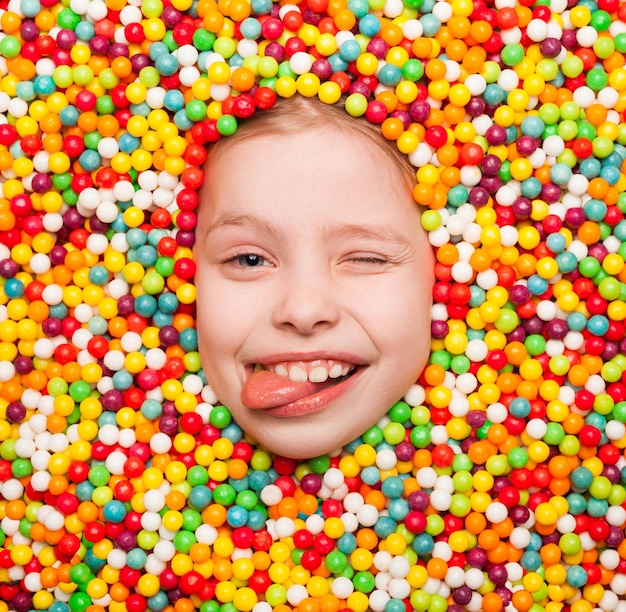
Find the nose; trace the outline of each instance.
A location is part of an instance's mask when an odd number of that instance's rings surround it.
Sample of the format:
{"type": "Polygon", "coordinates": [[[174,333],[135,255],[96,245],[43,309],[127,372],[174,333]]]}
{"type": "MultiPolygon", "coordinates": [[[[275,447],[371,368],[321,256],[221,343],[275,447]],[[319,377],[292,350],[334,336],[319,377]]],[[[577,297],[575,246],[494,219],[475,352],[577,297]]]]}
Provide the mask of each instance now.
{"type": "Polygon", "coordinates": [[[323,330],[331,328],[338,322],[340,313],[336,290],[332,283],[329,273],[309,272],[293,273],[287,279],[283,279],[283,288],[275,295],[274,325],[279,328],[297,333],[304,336],[308,336],[323,330]]]}

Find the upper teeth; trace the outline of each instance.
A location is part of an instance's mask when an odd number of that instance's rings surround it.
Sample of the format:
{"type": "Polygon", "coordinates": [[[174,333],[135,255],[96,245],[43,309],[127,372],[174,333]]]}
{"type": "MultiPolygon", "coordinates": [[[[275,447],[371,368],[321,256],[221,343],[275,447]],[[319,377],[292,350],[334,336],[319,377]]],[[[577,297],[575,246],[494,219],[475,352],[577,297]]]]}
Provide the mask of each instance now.
{"type": "Polygon", "coordinates": [[[356,367],[354,364],[332,360],[320,360],[322,359],[309,362],[285,362],[263,365],[264,368],[277,374],[286,377],[295,382],[313,382],[318,383],[325,382],[328,378],[335,379],[346,375],[356,367]]]}

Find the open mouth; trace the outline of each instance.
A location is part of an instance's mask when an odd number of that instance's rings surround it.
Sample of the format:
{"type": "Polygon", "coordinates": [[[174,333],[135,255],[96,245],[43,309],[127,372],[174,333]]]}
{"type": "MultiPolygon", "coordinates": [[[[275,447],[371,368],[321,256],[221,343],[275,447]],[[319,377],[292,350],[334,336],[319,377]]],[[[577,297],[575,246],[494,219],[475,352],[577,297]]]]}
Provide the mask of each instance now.
{"type": "Polygon", "coordinates": [[[295,416],[315,412],[322,409],[351,386],[351,380],[366,367],[350,362],[328,359],[317,359],[310,361],[287,361],[268,364],[256,364],[244,384],[241,396],[244,405],[253,410],[266,410],[277,416],[295,416]]]}
{"type": "Polygon", "coordinates": [[[329,380],[339,382],[340,379],[350,375],[357,368],[356,364],[336,360],[324,359],[319,359],[311,361],[283,362],[271,364],[258,364],[254,367],[255,371],[266,370],[274,373],[280,376],[285,377],[294,382],[302,382],[323,383],[329,380]]]}

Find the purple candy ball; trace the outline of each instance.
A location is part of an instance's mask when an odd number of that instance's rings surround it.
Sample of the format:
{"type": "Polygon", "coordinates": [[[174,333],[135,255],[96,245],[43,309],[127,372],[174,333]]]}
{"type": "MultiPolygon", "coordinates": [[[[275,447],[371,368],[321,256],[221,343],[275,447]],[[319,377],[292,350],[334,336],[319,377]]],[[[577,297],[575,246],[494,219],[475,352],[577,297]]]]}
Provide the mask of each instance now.
{"type": "Polygon", "coordinates": [[[527,219],[530,215],[532,211],[532,202],[527,198],[520,196],[514,201],[512,205],[513,211],[517,219],[523,220],[527,219]]]}
{"type": "Polygon", "coordinates": [[[615,548],[620,545],[623,541],[625,537],[624,532],[618,527],[614,526],[610,526],[609,536],[607,537],[606,542],[607,546],[611,548],[615,548]]]}
{"type": "Polygon", "coordinates": [[[28,20],[24,21],[20,27],[20,33],[25,42],[34,42],[40,35],[39,29],[34,22],[28,20]]]}
{"type": "Polygon", "coordinates": [[[134,313],[134,297],[131,295],[123,295],[118,300],[118,310],[120,314],[124,315],[128,315],[134,313]]]}
{"type": "Polygon", "coordinates": [[[564,222],[568,225],[573,229],[577,229],[586,220],[585,211],[581,208],[571,208],[566,211],[564,222]]]}
{"type": "Polygon", "coordinates": [[[52,186],[52,180],[48,174],[42,173],[38,173],[32,178],[32,183],[33,191],[37,193],[44,193],[50,190],[52,186]]]}
{"type": "Polygon", "coordinates": [[[588,252],[588,256],[592,257],[597,259],[601,264],[608,254],[608,249],[602,244],[597,243],[590,246],[588,252]]]}
{"type": "Polygon", "coordinates": [[[137,536],[133,531],[125,529],[117,536],[116,541],[117,546],[122,550],[126,552],[136,547],[137,540],[137,536]]]}
{"type": "Polygon", "coordinates": [[[389,46],[382,38],[376,37],[371,39],[367,46],[367,51],[375,55],[378,59],[382,59],[386,56],[389,49],[389,46]]]}
{"type": "Polygon", "coordinates": [[[428,508],[429,504],[429,496],[425,491],[421,490],[419,491],[414,491],[409,494],[408,500],[409,508],[413,511],[417,511],[422,512],[428,508]]]}
{"type": "Polygon", "coordinates": [[[317,474],[311,473],[305,475],[302,479],[300,485],[304,493],[315,495],[318,493],[322,486],[322,477],[317,474]]]}
{"type": "Polygon", "coordinates": [[[32,605],[32,597],[29,593],[21,591],[17,593],[11,598],[10,605],[16,612],[26,612],[31,609],[32,605]]]}
{"type": "Polygon", "coordinates": [[[521,136],[516,143],[516,148],[518,152],[522,155],[526,156],[531,154],[536,151],[537,147],[537,143],[534,137],[528,136],[521,136]]]}
{"type": "Polygon", "coordinates": [[[42,324],[42,329],[46,336],[52,338],[57,336],[61,334],[62,330],[62,322],[58,318],[48,317],[42,324]]]}
{"type": "Polygon", "coordinates": [[[19,266],[16,262],[11,259],[7,258],[0,261],[0,275],[2,278],[9,279],[14,278],[19,271],[19,266]]]}
{"type": "Polygon", "coordinates": [[[562,46],[561,41],[553,37],[549,37],[540,42],[540,51],[542,56],[548,58],[553,58],[558,56],[561,51],[562,46]]]}
{"type": "Polygon", "coordinates": [[[463,586],[453,589],[451,594],[454,601],[458,604],[462,606],[466,605],[471,601],[473,593],[471,589],[467,585],[463,585],[463,586]]]}
{"type": "Polygon", "coordinates": [[[553,183],[549,182],[543,185],[541,193],[541,198],[548,203],[554,203],[560,200],[562,193],[561,188],[553,183]]]}
{"type": "Polygon", "coordinates": [[[468,114],[473,117],[477,117],[485,112],[485,102],[479,97],[472,97],[466,106],[465,109],[468,114]]]}
{"type": "Polygon", "coordinates": [[[466,555],[468,564],[472,567],[479,568],[484,567],[488,560],[487,554],[485,550],[479,547],[474,548],[469,550],[466,555]]]}
{"type": "Polygon", "coordinates": [[[539,317],[535,316],[534,317],[527,319],[522,322],[522,325],[528,334],[538,334],[542,333],[544,324],[542,320],[539,317]]]}
{"type": "Polygon", "coordinates": [[[89,47],[92,52],[96,55],[107,55],[110,49],[110,44],[108,40],[104,36],[96,35],[89,42],[89,47]]]}
{"type": "Polygon", "coordinates": [[[496,495],[506,487],[511,486],[511,484],[507,477],[503,476],[499,476],[494,479],[494,484],[492,490],[492,495],[496,495]]]}
{"type": "Polygon", "coordinates": [[[171,6],[167,6],[162,10],[161,18],[167,27],[168,29],[172,29],[182,21],[183,17],[182,13],[178,10],[171,6]]]}
{"type": "Polygon", "coordinates": [[[56,244],[51,250],[49,255],[52,265],[60,265],[64,263],[67,253],[67,249],[62,245],[56,244]]]}
{"type": "Polygon", "coordinates": [[[429,104],[424,100],[416,100],[411,103],[408,110],[413,120],[418,122],[425,121],[430,115],[431,110],[429,104]]]}
{"type": "Polygon", "coordinates": [[[159,427],[160,431],[170,436],[172,436],[178,433],[178,418],[174,415],[164,415],[159,419],[159,427]]]}
{"type": "Polygon", "coordinates": [[[601,356],[605,362],[610,360],[617,356],[618,352],[618,347],[616,343],[609,341],[605,341],[605,347],[603,352],[601,356]]]}
{"type": "Polygon", "coordinates": [[[495,584],[499,586],[504,585],[504,584],[508,578],[508,573],[504,565],[500,564],[489,564],[488,571],[487,571],[489,579],[495,584]]]}
{"type": "MultiPolygon", "coordinates": [[[[576,30],[573,29],[571,30],[564,29],[561,34],[560,43],[569,51],[574,51],[578,46],[576,34],[576,30]]],[[[576,2],[573,3],[576,4],[576,2]]]]}
{"type": "Polygon", "coordinates": [[[475,187],[470,190],[469,197],[469,201],[473,206],[481,207],[487,204],[489,200],[489,192],[483,187],[475,187]]]}
{"type": "Polygon", "coordinates": [[[447,335],[449,331],[449,324],[445,321],[431,321],[431,334],[433,338],[438,339],[444,339],[447,335]]]}
{"type": "Polygon", "coordinates": [[[491,125],[487,130],[485,136],[487,141],[490,145],[497,146],[502,145],[506,143],[507,136],[505,128],[501,126],[495,125],[491,125]]]}
{"type": "Polygon", "coordinates": [[[544,545],[551,544],[558,544],[559,541],[561,537],[561,534],[557,531],[547,535],[542,536],[542,542],[544,545]]]}
{"type": "Polygon", "coordinates": [[[93,233],[102,233],[106,232],[109,228],[109,224],[106,223],[94,216],[90,220],[90,227],[93,233]]]}
{"type": "Polygon", "coordinates": [[[62,49],[69,50],[73,48],[77,41],[77,37],[74,31],[67,29],[63,29],[58,32],[56,39],[57,46],[62,49]]]}
{"type": "Polygon", "coordinates": [[[507,340],[510,344],[510,342],[522,342],[526,339],[527,335],[523,327],[518,325],[511,333],[507,335],[507,340]]]}
{"type": "Polygon", "coordinates": [[[621,476],[621,470],[615,465],[605,465],[603,471],[603,475],[613,484],[619,483],[621,476]]]}
{"type": "Polygon", "coordinates": [[[152,64],[148,55],[140,53],[133,55],[130,59],[133,72],[138,73],[144,68],[152,64]]]}
{"type": "Polygon", "coordinates": [[[511,603],[512,597],[512,593],[505,585],[497,586],[494,592],[501,598],[504,605],[507,606],[511,603]]]}
{"type": "Polygon", "coordinates": [[[415,448],[409,441],[403,441],[395,447],[395,452],[398,460],[405,462],[412,460],[415,453],[415,448]]]}
{"type": "Polygon", "coordinates": [[[183,597],[184,597],[184,594],[182,590],[178,587],[174,587],[174,588],[167,591],[168,598],[171,603],[175,603],[176,602],[183,597]]]}
{"type": "Polygon", "coordinates": [[[11,402],[6,409],[6,416],[8,420],[14,423],[19,423],[25,418],[26,414],[26,409],[21,402],[11,402]]]}
{"type": "Polygon", "coordinates": [[[317,13],[313,11],[307,6],[302,12],[303,19],[307,23],[316,26],[320,23],[324,16],[323,14],[317,13]]]}
{"type": "Polygon", "coordinates": [[[545,328],[546,332],[550,339],[560,340],[564,338],[567,334],[569,332],[569,328],[566,321],[559,319],[554,319],[547,322],[545,328]]]}
{"type": "Polygon", "coordinates": [[[311,71],[322,80],[328,80],[332,74],[332,67],[330,63],[325,58],[320,58],[313,63],[311,71]]]}
{"type": "Polygon", "coordinates": [[[272,41],[266,46],[265,51],[265,56],[272,57],[279,62],[283,62],[285,55],[285,50],[283,46],[276,42],[272,41]]]}
{"type": "Polygon", "coordinates": [[[474,429],[478,429],[484,425],[486,420],[486,413],[476,410],[472,410],[467,413],[466,418],[468,425],[474,429]]]}
{"type": "Polygon", "coordinates": [[[34,368],[32,360],[26,356],[20,355],[15,358],[14,363],[15,368],[18,373],[23,374],[27,374],[31,372],[34,368]]]}
{"type": "Polygon", "coordinates": [[[176,236],[176,240],[179,245],[183,247],[191,248],[195,243],[195,231],[186,231],[180,230],[176,236]]]}
{"type": "Polygon", "coordinates": [[[63,220],[65,227],[70,230],[74,230],[79,228],[83,226],[84,219],[80,213],[74,208],[69,208],[63,215],[63,220]]]}
{"type": "Polygon", "coordinates": [[[109,54],[112,59],[118,57],[124,57],[128,58],[129,54],[128,47],[121,43],[112,43],[109,50],[109,54]]]}
{"type": "Polygon", "coordinates": [[[531,294],[527,287],[523,285],[513,285],[509,291],[509,296],[513,304],[520,305],[525,303],[531,298],[531,294]]]}
{"type": "Polygon", "coordinates": [[[494,195],[499,190],[502,185],[502,179],[498,176],[482,176],[480,182],[480,186],[485,188],[490,194],[494,195]]]}
{"type": "Polygon", "coordinates": [[[500,159],[496,155],[490,154],[485,155],[480,163],[482,174],[490,176],[496,176],[501,169],[502,163],[500,159]]]}
{"type": "Polygon", "coordinates": [[[367,98],[371,97],[371,91],[368,85],[362,81],[357,80],[351,83],[348,93],[351,95],[354,94],[360,94],[367,98]]]}
{"type": "Polygon", "coordinates": [[[103,394],[100,398],[102,405],[105,410],[116,412],[121,409],[124,405],[124,397],[121,391],[114,389],[110,389],[103,394]]]}
{"type": "Polygon", "coordinates": [[[169,400],[164,402],[163,402],[162,406],[163,412],[164,415],[177,416],[178,412],[176,408],[175,403],[169,400]]]}
{"type": "Polygon", "coordinates": [[[178,341],[179,335],[178,331],[175,327],[171,326],[163,326],[159,331],[159,339],[162,345],[166,347],[175,345],[178,341]]]}
{"type": "Polygon", "coordinates": [[[487,60],[490,61],[495,62],[500,68],[504,68],[504,64],[500,53],[491,53],[487,55],[487,60]]]}

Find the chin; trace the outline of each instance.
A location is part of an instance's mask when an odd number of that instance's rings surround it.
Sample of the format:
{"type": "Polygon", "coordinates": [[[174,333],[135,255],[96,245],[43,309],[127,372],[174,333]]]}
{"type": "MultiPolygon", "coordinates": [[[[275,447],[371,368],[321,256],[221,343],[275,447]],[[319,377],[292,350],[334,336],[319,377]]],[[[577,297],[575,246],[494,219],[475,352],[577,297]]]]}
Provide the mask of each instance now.
{"type": "Polygon", "coordinates": [[[309,459],[329,453],[335,448],[329,449],[327,445],[317,444],[311,445],[295,439],[286,445],[284,440],[275,444],[273,440],[262,443],[268,450],[278,455],[292,459],[299,460],[309,459]]]}
{"type": "Polygon", "coordinates": [[[328,416],[328,421],[321,426],[317,424],[303,424],[297,428],[292,426],[285,428],[277,427],[271,431],[264,431],[257,436],[250,434],[272,452],[293,459],[308,459],[328,454],[334,455],[340,452],[345,445],[354,441],[379,420],[354,422],[355,427],[348,427],[344,424],[333,422],[332,416],[328,416]]]}
{"type": "Polygon", "coordinates": [[[320,436],[316,436],[316,438],[306,438],[304,434],[292,433],[289,437],[283,436],[277,439],[275,436],[265,436],[253,437],[268,450],[278,455],[292,459],[299,460],[309,459],[323,455],[333,453],[339,450],[352,439],[348,440],[329,440],[320,436]]]}

